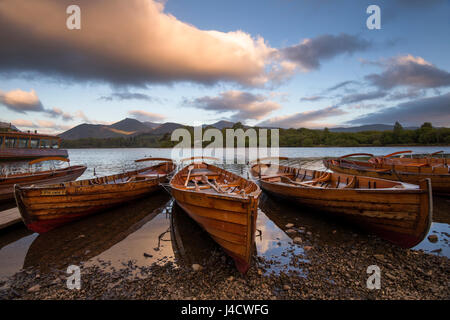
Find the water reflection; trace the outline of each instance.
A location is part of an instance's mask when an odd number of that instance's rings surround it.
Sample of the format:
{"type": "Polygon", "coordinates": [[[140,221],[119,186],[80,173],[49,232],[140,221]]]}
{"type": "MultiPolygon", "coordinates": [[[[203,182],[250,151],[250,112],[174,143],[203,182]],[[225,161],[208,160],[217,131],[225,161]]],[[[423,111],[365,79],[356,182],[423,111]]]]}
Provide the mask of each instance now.
{"type": "MultiPolygon", "coordinates": [[[[77,265],[94,257],[103,258],[113,261],[126,261],[137,257],[137,255],[143,256],[143,252],[150,250],[150,243],[143,238],[138,241],[125,239],[135,233],[157,216],[171,199],[165,192],[160,192],[144,200],[131,203],[76,222],[37,236],[29,248],[25,258],[23,268],[36,267],[43,272],[48,272],[53,268],[60,269],[72,264],[77,265]],[[122,242],[128,243],[126,247],[116,245],[122,242]],[[113,255],[114,259],[110,259],[113,255]]],[[[153,239],[154,233],[146,234],[147,239],[153,239]]]]}

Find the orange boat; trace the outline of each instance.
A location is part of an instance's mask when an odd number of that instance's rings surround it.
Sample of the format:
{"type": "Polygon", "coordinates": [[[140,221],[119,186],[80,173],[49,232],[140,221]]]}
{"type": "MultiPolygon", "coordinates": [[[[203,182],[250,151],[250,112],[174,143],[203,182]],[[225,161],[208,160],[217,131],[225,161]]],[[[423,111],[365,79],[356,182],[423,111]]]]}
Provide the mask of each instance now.
{"type": "Polygon", "coordinates": [[[432,207],[431,184],[429,179],[421,181],[420,186],[380,179],[312,170],[258,162],[251,167],[251,174],[256,179],[263,190],[280,197],[294,201],[302,205],[348,219],[377,234],[381,237],[399,246],[408,248],[416,245],[421,242],[428,233],[432,220],[432,207]]]}
{"type": "Polygon", "coordinates": [[[31,172],[31,166],[34,164],[46,161],[62,161],[70,163],[70,160],[66,158],[54,157],[47,157],[34,160],[29,162],[30,168],[29,172],[6,175],[6,174],[0,176],[0,202],[6,202],[14,200],[14,185],[19,184],[23,186],[32,185],[38,185],[71,181],[75,180],[85,172],[86,167],[80,165],[57,169],[31,172]]]}
{"type": "Polygon", "coordinates": [[[57,184],[38,186],[15,186],[15,197],[22,219],[27,227],[35,232],[42,233],[81,218],[104,210],[139,198],[149,194],[161,188],[160,183],[165,181],[174,170],[175,166],[172,160],[163,158],[140,159],[136,162],[149,161],[165,161],[153,166],[120,174],[57,184]]]}
{"type": "Polygon", "coordinates": [[[394,180],[414,184],[418,184],[424,179],[430,179],[432,184],[433,190],[437,194],[450,195],[450,168],[447,163],[419,162],[425,160],[417,158],[418,162],[398,162],[404,160],[391,160],[386,156],[382,158],[377,158],[370,154],[360,153],[356,153],[343,156],[337,159],[330,159],[324,160],[324,165],[329,169],[335,172],[343,173],[353,175],[357,175],[383,179],[394,180]],[[361,156],[359,155],[372,156],[371,160],[367,161],[362,161],[347,159],[353,156],[361,156]]]}
{"type": "MultiPolygon", "coordinates": [[[[244,274],[248,271],[254,247],[258,202],[261,191],[256,184],[228,171],[207,163],[195,161],[174,175],[170,183],[171,192],[177,203],[195,221],[234,259],[237,269],[244,274]]],[[[193,157],[181,161],[200,159],[218,159],[207,157],[193,157]]]]}
{"type": "Polygon", "coordinates": [[[395,164],[400,165],[423,166],[448,167],[448,158],[444,157],[439,158],[435,156],[445,151],[441,151],[435,152],[426,156],[417,157],[413,157],[411,149],[406,151],[400,151],[389,154],[384,156],[378,157],[373,156],[367,161],[374,164],[385,164],[390,165],[395,164]],[[410,154],[410,157],[404,157],[403,154],[410,154]],[[395,156],[402,155],[399,157],[395,156]]]}

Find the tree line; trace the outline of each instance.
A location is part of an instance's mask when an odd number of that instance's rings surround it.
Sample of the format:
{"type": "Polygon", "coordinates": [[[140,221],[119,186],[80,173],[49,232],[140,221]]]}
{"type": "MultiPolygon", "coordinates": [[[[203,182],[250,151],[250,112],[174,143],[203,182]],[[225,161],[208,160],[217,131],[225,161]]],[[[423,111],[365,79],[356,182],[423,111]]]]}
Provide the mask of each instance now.
{"type": "MultiPolygon", "coordinates": [[[[387,131],[340,132],[332,132],[327,128],[320,130],[303,128],[295,129],[280,129],[279,134],[279,143],[280,147],[344,147],[406,145],[450,145],[450,128],[435,128],[429,122],[425,122],[420,128],[413,130],[405,130],[400,123],[396,122],[393,130],[387,131]]],[[[149,133],[129,137],[109,138],[101,139],[89,138],[74,140],[63,140],[62,145],[63,148],[139,148],[143,147],[162,148],[169,148],[175,146],[179,141],[170,141],[171,135],[170,133],[159,135],[150,134],[149,133]]],[[[245,127],[240,123],[236,123],[232,129],[237,129],[242,128],[245,132],[245,127]]],[[[193,140],[193,127],[184,127],[190,131],[193,140]]],[[[222,129],[223,137],[225,137],[225,129],[222,129]]],[[[204,142],[204,146],[208,145],[211,142],[204,142]]],[[[259,128],[254,128],[258,131],[259,128]]],[[[248,141],[246,143],[248,147],[248,141]]]]}

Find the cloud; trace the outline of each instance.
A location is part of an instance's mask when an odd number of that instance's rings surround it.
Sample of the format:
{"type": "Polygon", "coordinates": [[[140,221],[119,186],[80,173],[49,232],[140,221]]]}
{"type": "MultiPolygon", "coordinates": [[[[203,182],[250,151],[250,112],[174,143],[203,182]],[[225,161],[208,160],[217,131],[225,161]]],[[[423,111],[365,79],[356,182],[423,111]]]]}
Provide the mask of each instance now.
{"type": "Polygon", "coordinates": [[[79,110],[75,112],[75,117],[76,117],[82,120],[86,123],[91,124],[98,124],[109,125],[112,123],[110,122],[97,120],[91,119],[88,117],[86,115],[82,110],[79,110]]]}
{"type": "Polygon", "coordinates": [[[328,34],[310,39],[305,39],[299,44],[281,49],[281,53],[284,58],[299,64],[303,70],[308,71],[318,69],[322,60],[330,59],[341,54],[351,54],[357,51],[362,51],[368,49],[370,46],[370,42],[357,36],[342,33],[336,36],[328,34]]]}
{"type": "Polygon", "coordinates": [[[121,101],[126,100],[143,100],[151,102],[155,101],[160,103],[160,99],[158,98],[153,97],[146,94],[141,93],[123,92],[115,92],[107,96],[103,96],[98,99],[101,100],[110,101],[117,100],[121,101]]]}
{"type": "Polygon", "coordinates": [[[10,122],[17,127],[24,128],[28,130],[32,130],[36,129],[43,133],[53,133],[63,131],[65,131],[71,128],[71,126],[59,124],[52,121],[46,120],[38,120],[34,121],[23,119],[17,119],[10,122]]]}
{"type": "Polygon", "coordinates": [[[68,121],[70,120],[74,120],[74,116],[69,113],[65,112],[59,108],[54,107],[54,108],[45,110],[50,116],[55,117],[60,117],[64,120],[68,121]]]}
{"type": "Polygon", "coordinates": [[[246,120],[253,119],[260,120],[269,114],[273,111],[282,108],[279,104],[273,101],[268,100],[266,96],[257,94],[256,95],[248,92],[244,92],[235,90],[223,92],[216,96],[206,96],[194,99],[195,100],[186,100],[185,104],[201,109],[206,110],[213,111],[218,113],[229,112],[233,113],[229,120],[234,121],[240,121],[242,122],[246,120]]]}
{"type": "Polygon", "coordinates": [[[438,68],[420,57],[415,57],[411,55],[405,55],[377,62],[371,64],[376,64],[385,69],[381,74],[370,74],[365,77],[372,85],[385,90],[394,88],[400,86],[419,88],[434,88],[450,86],[450,73],[444,70],[438,68]]]}
{"type": "Polygon", "coordinates": [[[391,93],[386,99],[386,100],[391,101],[407,99],[411,99],[425,96],[425,90],[419,90],[415,88],[410,88],[409,90],[405,91],[396,91],[391,93]]]}
{"type": "Polygon", "coordinates": [[[376,123],[391,124],[398,121],[404,125],[412,126],[421,124],[425,121],[432,122],[434,125],[450,127],[450,93],[448,93],[443,95],[430,97],[402,103],[396,106],[383,109],[377,112],[371,113],[349,121],[349,124],[372,124],[376,123]]]}
{"type": "Polygon", "coordinates": [[[382,91],[371,91],[373,92],[361,93],[347,95],[341,98],[340,104],[344,104],[357,103],[363,101],[377,99],[386,97],[389,93],[382,91]]]}
{"type": "Polygon", "coordinates": [[[329,88],[324,91],[326,92],[330,92],[336,90],[340,88],[345,87],[352,84],[359,84],[359,82],[351,80],[347,81],[344,81],[337,84],[336,85],[329,88]]]}
{"type": "Polygon", "coordinates": [[[33,89],[29,92],[18,89],[7,92],[0,91],[0,104],[4,106],[13,111],[20,113],[26,113],[26,111],[44,111],[43,106],[36,93],[33,89]]]}
{"type": "Polygon", "coordinates": [[[0,4],[0,42],[2,46],[0,53],[0,71],[15,75],[35,73],[75,80],[103,81],[117,85],[135,85],[144,86],[151,83],[170,83],[180,81],[190,81],[207,84],[223,81],[237,82],[243,85],[260,86],[274,79],[278,81],[290,74],[295,67],[293,63],[281,59],[277,54],[277,49],[271,48],[261,36],[254,37],[240,30],[227,32],[212,30],[202,30],[190,24],[181,21],[171,14],[164,12],[164,2],[148,0],[80,0],[76,2],[82,9],[81,16],[82,21],[81,30],[68,30],[65,26],[67,6],[74,3],[70,0],[35,0],[31,2],[27,0],[2,0],[0,4]]]}
{"type": "Polygon", "coordinates": [[[295,128],[305,127],[314,128],[328,126],[324,123],[316,122],[330,117],[346,114],[346,112],[342,110],[337,106],[332,106],[314,111],[308,111],[285,116],[281,116],[272,118],[262,122],[257,126],[268,127],[295,128]]]}
{"type": "Polygon", "coordinates": [[[326,97],[320,96],[310,96],[306,97],[303,97],[299,100],[302,101],[318,101],[323,99],[326,97]]]}
{"type": "Polygon", "coordinates": [[[163,115],[149,112],[140,110],[132,110],[128,112],[128,114],[133,116],[137,119],[141,121],[158,122],[163,121],[166,117],[163,115]]]}

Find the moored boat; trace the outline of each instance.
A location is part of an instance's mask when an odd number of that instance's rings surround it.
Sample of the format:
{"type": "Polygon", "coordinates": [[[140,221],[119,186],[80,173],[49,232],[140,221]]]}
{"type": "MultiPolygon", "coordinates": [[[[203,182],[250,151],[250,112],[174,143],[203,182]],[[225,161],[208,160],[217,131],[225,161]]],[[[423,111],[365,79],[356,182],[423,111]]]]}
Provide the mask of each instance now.
{"type": "Polygon", "coordinates": [[[14,201],[14,185],[19,184],[23,186],[30,185],[38,185],[63,182],[76,180],[79,177],[85,172],[86,166],[77,165],[51,170],[31,171],[32,165],[46,161],[63,161],[70,164],[70,160],[66,158],[54,157],[47,157],[41,158],[29,162],[30,167],[28,172],[9,174],[2,174],[0,177],[0,202],[14,201]]]}
{"type": "Polygon", "coordinates": [[[61,138],[57,136],[26,132],[22,132],[10,129],[6,131],[0,131],[0,160],[6,161],[29,160],[44,157],[63,157],[68,158],[68,150],[60,149],[61,143],[61,138]]]}
{"type": "Polygon", "coordinates": [[[437,155],[442,154],[444,151],[439,151],[426,155],[413,156],[411,149],[406,151],[400,151],[396,152],[386,155],[378,157],[373,156],[367,161],[376,165],[381,164],[385,164],[390,165],[394,164],[401,165],[406,165],[422,167],[426,166],[439,167],[448,167],[449,162],[447,157],[437,157],[437,155]],[[405,156],[405,154],[409,154],[409,156],[405,156]]]}
{"type": "MultiPolygon", "coordinates": [[[[175,174],[170,183],[171,192],[178,205],[194,220],[234,259],[237,269],[242,273],[246,273],[250,266],[254,245],[259,194],[262,192],[256,184],[235,174],[203,161],[195,162],[199,156],[184,160],[193,160],[193,163],[185,167],[175,174]]],[[[212,158],[200,157],[203,160],[212,158]]]]}
{"type": "MultiPolygon", "coordinates": [[[[343,173],[353,175],[358,175],[376,178],[399,181],[414,184],[419,184],[422,180],[427,178],[431,180],[434,194],[450,195],[450,168],[447,163],[425,163],[416,162],[408,163],[404,162],[398,163],[399,160],[391,161],[381,160],[369,154],[349,154],[336,159],[328,159],[324,160],[324,165],[329,169],[335,172],[343,173]],[[370,161],[362,161],[347,158],[359,155],[372,156],[370,161]]],[[[390,158],[385,156],[384,160],[390,158]]]]}
{"type": "Polygon", "coordinates": [[[42,233],[78,219],[139,198],[149,194],[161,188],[160,183],[166,181],[167,177],[174,171],[175,165],[170,159],[158,158],[140,159],[136,162],[149,161],[164,161],[156,165],[119,174],[51,185],[35,186],[15,186],[15,197],[22,219],[27,227],[35,232],[42,233]]]}
{"type": "Polygon", "coordinates": [[[422,180],[419,186],[394,181],[305,169],[259,162],[251,166],[251,174],[256,179],[263,190],[271,194],[294,201],[300,204],[317,210],[344,217],[377,234],[381,237],[397,245],[407,248],[412,247],[421,242],[428,233],[432,219],[432,205],[431,184],[429,179],[422,180]]]}

